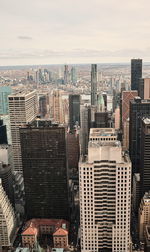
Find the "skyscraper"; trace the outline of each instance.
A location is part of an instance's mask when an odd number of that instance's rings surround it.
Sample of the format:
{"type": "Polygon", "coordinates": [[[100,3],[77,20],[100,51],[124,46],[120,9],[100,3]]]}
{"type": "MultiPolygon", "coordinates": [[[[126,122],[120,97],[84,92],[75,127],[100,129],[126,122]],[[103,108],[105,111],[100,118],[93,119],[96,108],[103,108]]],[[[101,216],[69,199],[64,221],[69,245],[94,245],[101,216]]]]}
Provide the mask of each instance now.
{"type": "Polygon", "coordinates": [[[10,95],[8,99],[9,99],[9,104],[10,122],[11,126],[12,142],[13,151],[14,165],[14,170],[17,171],[22,172],[22,168],[21,151],[20,142],[19,127],[34,120],[37,114],[37,98],[36,93],[37,92],[34,91],[30,92],[22,92],[10,95]]]}
{"type": "Polygon", "coordinates": [[[13,237],[14,233],[14,229],[16,224],[15,215],[13,209],[5,192],[2,186],[2,182],[0,178],[0,213],[0,249],[2,245],[3,246],[11,246],[12,244],[13,237]]]}
{"type": "Polygon", "coordinates": [[[125,121],[129,118],[129,112],[130,100],[133,100],[134,98],[134,97],[138,96],[138,91],[134,90],[131,90],[127,91],[123,91],[122,94],[122,107],[121,105],[122,111],[122,125],[123,125],[125,121]]]}
{"type": "Polygon", "coordinates": [[[69,73],[68,65],[65,65],[64,68],[64,84],[68,84],[69,82],[69,76],[70,78],[69,73]]]}
{"type": "Polygon", "coordinates": [[[131,196],[131,164],[128,154],[122,154],[121,142],[117,141],[117,136],[114,129],[110,128],[106,129],[91,129],[90,131],[88,151],[88,156],[86,160],[81,158],[79,165],[80,205],[81,240],[81,252],[90,252],[88,251],[96,252],[100,251],[129,252],[130,246],[130,218],[131,196]]]}
{"type": "Polygon", "coordinates": [[[68,219],[69,217],[68,192],[67,175],[66,148],[65,128],[61,127],[53,126],[52,127],[50,121],[36,120],[31,124],[20,128],[20,134],[22,155],[23,171],[24,178],[25,196],[25,206],[27,217],[28,219],[35,218],[58,218],[68,219]]]}
{"type": "Polygon", "coordinates": [[[139,88],[139,79],[142,78],[142,59],[131,59],[131,90],[138,90],[139,88]]]}
{"type": "Polygon", "coordinates": [[[91,67],[91,105],[97,105],[97,64],[92,64],[91,67]]]}
{"type": "Polygon", "coordinates": [[[59,124],[65,123],[63,122],[65,121],[63,108],[62,95],[60,90],[53,90],[52,97],[52,114],[54,122],[55,122],[59,124]]]}
{"type": "Polygon", "coordinates": [[[91,123],[91,105],[85,104],[83,105],[81,105],[80,110],[80,140],[81,150],[81,154],[83,155],[87,154],[88,148],[88,144],[89,134],[91,123]]]}
{"type": "Polygon", "coordinates": [[[150,99],[150,78],[143,78],[139,80],[139,87],[138,92],[139,90],[139,95],[141,98],[142,99],[150,99]]]}
{"type": "Polygon", "coordinates": [[[141,144],[140,161],[140,172],[141,190],[141,195],[143,198],[144,193],[150,191],[150,119],[148,118],[143,118],[141,121],[141,144]]]}
{"type": "Polygon", "coordinates": [[[69,95],[69,123],[71,131],[73,129],[75,125],[80,125],[80,95],[69,95]]]}
{"type": "Polygon", "coordinates": [[[73,85],[74,83],[74,86],[77,82],[76,69],[74,65],[71,69],[71,81],[73,85]]]}
{"type": "Polygon", "coordinates": [[[0,85],[0,114],[8,114],[8,95],[10,95],[12,91],[10,86],[6,85],[2,85],[1,87],[0,85]]]}
{"type": "Polygon", "coordinates": [[[140,149],[141,133],[141,118],[144,117],[148,117],[150,114],[150,100],[141,100],[141,98],[139,97],[135,97],[133,101],[132,99],[130,102],[130,111],[129,115],[130,119],[129,124],[129,148],[130,156],[132,163],[132,168],[134,174],[134,172],[138,173],[139,172],[140,164],[140,153],[141,147],[140,149]]]}

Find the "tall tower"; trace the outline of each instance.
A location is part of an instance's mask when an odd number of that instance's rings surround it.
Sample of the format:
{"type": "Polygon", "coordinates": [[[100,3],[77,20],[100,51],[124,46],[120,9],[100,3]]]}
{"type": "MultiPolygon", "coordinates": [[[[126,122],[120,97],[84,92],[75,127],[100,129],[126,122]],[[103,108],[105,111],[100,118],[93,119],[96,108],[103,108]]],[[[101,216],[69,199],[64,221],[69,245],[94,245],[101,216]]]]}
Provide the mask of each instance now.
{"type": "Polygon", "coordinates": [[[91,105],[97,105],[97,64],[92,64],[91,67],[91,105]]]}
{"type": "Polygon", "coordinates": [[[52,97],[52,111],[54,122],[59,123],[57,124],[61,124],[64,123],[65,119],[64,114],[63,105],[61,91],[59,90],[53,90],[52,97]]]}
{"type": "Polygon", "coordinates": [[[24,177],[25,199],[25,206],[27,217],[28,219],[35,218],[50,218],[67,219],[69,218],[68,191],[67,170],[66,153],[66,149],[65,128],[62,127],[52,126],[50,121],[37,120],[32,123],[21,128],[20,129],[20,135],[22,155],[23,173],[24,177]]]}
{"type": "Polygon", "coordinates": [[[8,95],[10,95],[12,91],[10,86],[6,85],[2,85],[1,87],[0,85],[0,114],[8,114],[8,95]]]}
{"type": "Polygon", "coordinates": [[[131,59],[131,90],[138,90],[139,88],[139,79],[142,78],[142,59],[131,59]]]}
{"type": "Polygon", "coordinates": [[[80,95],[69,95],[69,121],[70,129],[72,130],[75,125],[80,125],[80,95]]]}
{"type": "Polygon", "coordinates": [[[129,115],[130,119],[129,124],[129,148],[130,156],[132,163],[133,173],[137,173],[139,172],[140,164],[140,153],[141,147],[140,149],[141,137],[141,118],[144,117],[148,117],[150,114],[150,100],[141,100],[141,98],[139,97],[135,97],[133,101],[132,99],[130,102],[130,111],[129,115]]]}
{"type": "Polygon", "coordinates": [[[64,84],[68,84],[69,82],[69,72],[68,65],[65,65],[64,68],[64,84]]]}
{"type": "Polygon", "coordinates": [[[73,66],[71,69],[71,81],[73,85],[74,83],[74,86],[77,82],[76,72],[76,68],[73,66]]]}
{"type": "Polygon", "coordinates": [[[11,241],[12,243],[13,234],[16,222],[15,219],[15,215],[13,209],[5,192],[2,186],[2,183],[0,178],[0,213],[0,247],[3,246],[10,246],[12,245],[11,241]]]}
{"type": "Polygon", "coordinates": [[[88,152],[88,156],[86,160],[81,158],[79,165],[80,205],[81,240],[81,252],[88,252],[90,251],[95,252],[101,251],[126,252],[130,251],[130,218],[131,196],[131,163],[128,155],[122,153],[121,143],[117,140],[117,136],[114,129],[110,128],[100,129],[90,129],[88,152]]]}
{"type": "Polygon", "coordinates": [[[20,142],[19,127],[30,122],[34,120],[37,114],[37,98],[36,93],[37,92],[34,91],[30,92],[22,92],[10,95],[8,99],[9,99],[9,104],[10,122],[11,126],[12,142],[13,152],[14,166],[14,170],[20,172],[22,172],[22,168],[21,151],[20,142]]]}
{"type": "Polygon", "coordinates": [[[139,80],[139,87],[138,92],[139,90],[139,95],[141,98],[142,99],[150,99],[150,78],[143,78],[139,80]]]}
{"type": "Polygon", "coordinates": [[[141,130],[141,145],[140,162],[140,173],[141,187],[141,191],[142,195],[141,195],[143,198],[144,193],[150,191],[150,158],[149,160],[150,154],[150,120],[149,118],[145,118],[141,120],[141,125],[142,123],[141,130]]]}

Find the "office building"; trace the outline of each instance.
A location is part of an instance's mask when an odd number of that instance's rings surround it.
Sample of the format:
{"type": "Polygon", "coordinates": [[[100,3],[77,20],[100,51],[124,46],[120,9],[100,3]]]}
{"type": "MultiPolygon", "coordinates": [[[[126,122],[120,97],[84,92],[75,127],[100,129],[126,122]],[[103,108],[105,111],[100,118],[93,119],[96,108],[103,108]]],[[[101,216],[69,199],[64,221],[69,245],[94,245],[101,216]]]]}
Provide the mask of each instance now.
{"type": "Polygon", "coordinates": [[[91,105],[97,105],[97,64],[92,64],[91,67],[91,105]]]}
{"type": "Polygon", "coordinates": [[[75,126],[79,126],[80,124],[80,95],[69,95],[69,124],[71,131],[75,126]]]}
{"type": "Polygon", "coordinates": [[[11,204],[14,206],[14,199],[13,184],[13,177],[10,163],[9,165],[7,165],[0,161],[0,177],[2,185],[7,196],[11,204]]]}
{"type": "Polygon", "coordinates": [[[37,98],[36,93],[37,92],[33,91],[31,92],[22,92],[10,95],[8,98],[9,100],[10,123],[11,125],[12,144],[13,150],[13,156],[14,170],[17,171],[22,172],[22,168],[21,151],[20,142],[19,127],[34,120],[37,114],[37,98]]]}
{"type": "Polygon", "coordinates": [[[64,68],[64,83],[65,85],[69,83],[70,79],[70,77],[68,65],[65,65],[64,68]]]}
{"type": "Polygon", "coordinates": [[[3,188],[1,178],[0,181],[0,217],[0,246],[11,246],[12,244],[13,237],[14,233],[14,230],[16,223],[14,211],[6,194],[3,188]]]}
{"type": "Polygon", "coordinates": [[[90,252],[88,251],[96,252],[101,251],[126,252],[130,251],[130,219],[131,197],[131,164],[128,154],[122,154],[121,142],[117,141],[117,136],[114,129],[110,128],[98,129],[90,129],[89,143],[88,148],[88,155],[86,159],[81,159],[79,163],[79,173],[80,207],[81,240],[81,252],[90,252]]]}
{"type": "Polygon", "coordinates": [[[129,119],[128,119],[124,122],[123,127],[123,141],[122,139],[123,146],[123,150],[129,150],[129,119]]]}
{"type": "Polygon", "coordinates": [[[129,108],[130,104],[130,100],[133,100],[135,96],[136,98],[138,95],[138,91],[134,90],[130,90],[128,91],[123,91],[122,94],[122,107],[121,105],[122,109],[122,125],[123,125],[125,121],[129,118],[129,114],[130,106],[129,108]]]}
{"type": "Polygon", "coordinates": [[[120,129],[120,109],[118,106],[115,110],[114,118],[115,120],[115,129],[120,129]]]}
{"type": "Polygon", "coordinates": [[[63,103],[62,98],[62,94],[60,90],[53,90],[52,97],[52,113],[53,121],[59,124],[63,124],[65,120],[64,116],[63,103]]]}
{"type": "Polygon", "coordinates": [[[140,161],[140,167],[141,185],[141,196],[143,196],[146,191],[147,193],[150,189],[150,120],[149,118],[145,118],[141,120],[141,144],[140,161]]]}
{"type": "Polygon", "coordinates": [[[143,78],[139,80],[139,87],[138,92],[139,90],[139,95],[141,98],[142,99],[150,99],[150,78],[143,78]]]}
{"type": "Polygon", "coordinates": [[[108,112],[96,112],[95,115],[95,127],[98,128],[105,128],[109,127],[109,121],[108,123],[109,117],[108,116],[108,112]]]}
{"type": "Polygon", "coordinates": [[[12,91],[10,86],[6,85],[2,85],[1,87],[0,85],[0,114],[7,114],[9,113],[8,104],[8,95],[10,95],[12,91]]]}
{"type": "Polygon", "coordinates": [[[89,133],[91,125],[91,105],[85,104],[83,105],[81,105],[80,110],[80,138],[81,154],[83,155],[87,154],[88,149],[88,145],[89,133]]]}
{"type": "Polygon", "coordinates": [[[0,145],[3,144],[7,144],[8,143],[7,138],[7,136],[6,125],[3,124],[3,120],[0,119],[0,145]]]}
{"type": "Polygon", "coordinates": [[[150,225],[150,192],[146,192],[141,200],[140,206],[139,209],[138,223],[139,225],[139,237],[140,241],[144,241],[145,239],[144,235],[146,226],[149,225],[150,225]]]}
{"type": "Polygon", "coordinates": [[[137,90],[138,92],[139,88],[139,79],[142,78],[142,59],[131,59],[131,90],[137,90]]]}
{"type": "Polygon", "coordinates": [[[67,153],[68,165],[69,175],[74,173],[75,174],[76,174],[78,169],[79,155],[80,150],[79,149],[79,135],[77,131],[76,130],[72,130],[72,131],[67,132],[67,153]]]}
{"type": "Polygon", "coordinates": [[[3,120],[3,125],[6,125],[7,139],[9,145],[13,144],[12,143],[11,133],[10,120],[10,116],[6,114],[2,115],[0,115],[0,120],[3,120]]]}
{"type": "Polygon", "coordinates": [[[62,127],[52,126],[50,121],[36,120],[32,124],[24,126],[20,129],[21,148],[22,152],[23,174],[24,178],[25,198],[25,211],[28,219],[35,218],[58,218],[69,219],[68,190],[67,171],[66,150],[65,128],[62,127]]]}
{"type": "Polygon", "coordinates": [[[105,103],[104,98],[102,94],[98,94],[97,97],[97,112],[105,112],[105,103]]]}
{"type": "Polygon", "coordinates": [[[130,111],[129,115],[130,119],[129,126],[129,148],[130,156],[132,163],[132,168],[134,174],[134,172],[138,173],[139,172],[140,164],[140,154],[141,146],[140,148],[141,136],[141,118],[146,117],[148,117],[150,114],[150,100],[141,100],[141,98],[139,97],[135,97],[133,101],[132,99],[130,102],[130,111]]]}
{"type": "Polygon", "coordinates": [[[39,104],[38,103],[39,107],[39,113],[42,118],[44,118],[46,116],[47,112],[47,96],[43,94],[41,94],[41,96],[40,94],[38,98],[39,104]]]}
{"type": "Polygon", "coordinates": [[[74,86],[77,82],[76,69],[74,66],[71,68],[71,81],[73,85],[74,83],[74,86]]]}

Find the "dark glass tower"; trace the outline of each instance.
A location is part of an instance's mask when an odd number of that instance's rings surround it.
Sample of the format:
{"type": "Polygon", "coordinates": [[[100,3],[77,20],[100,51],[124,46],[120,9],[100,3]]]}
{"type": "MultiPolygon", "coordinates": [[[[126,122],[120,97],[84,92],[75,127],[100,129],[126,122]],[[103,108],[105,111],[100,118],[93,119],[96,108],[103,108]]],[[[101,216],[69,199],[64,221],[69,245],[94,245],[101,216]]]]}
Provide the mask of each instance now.
{"type": "Polygon", "coordinates": [[[142,59],[131,59],[131,90],[138,90],[139,88],[139,79],[142,78],[142,59]]]}
{"type": "Polygon", "coordinates": [[[33,218],[58,218],[69,219],[68,188],[67,172],[66,155],[66,149],[65,128],[56,126],[51,126],[50,121],[38,120],[23,128],[20,128],[20,134],[22,155],[23,169],[24,180],[25,194],[25,206],[26,214],[28,219],[33,218]]]}
{"type": "Polygon", "coordinates": [[[140,170],[141,188],[141,193],[142,193],[141,197],[143,197],[144,194],[150,190],[150,119],[148,118],[144,118],[146,119],[142,119],[141,124],[142,124],[141,131],[141,147],[140,164],[140,170]]]}
{"type": "Polygon", "coordinates": [[[91,67],[91,105],[97,105],[97,64],[92,64],[91,67]]]}
{"type": "Polygon", "coordinates": [[[138,172],[139,172],[140,162],[140,149],[141,131],[141,118],[146,117],[150,115],[150,100],[141,100],[141,98],[139,97],[135,97],[133,101],[132,99],[130,102],[130,112],[129,116],[130,120],[129,129],[129,148],[130,156],[132,163],[132,169],[133,173],[138,172]]]}
{"type": "Polygon", "coordinates": [[[80,95],[69,95],[69,123],[71,131],[73,129],[75,125],[80,125],[80,95]]]}

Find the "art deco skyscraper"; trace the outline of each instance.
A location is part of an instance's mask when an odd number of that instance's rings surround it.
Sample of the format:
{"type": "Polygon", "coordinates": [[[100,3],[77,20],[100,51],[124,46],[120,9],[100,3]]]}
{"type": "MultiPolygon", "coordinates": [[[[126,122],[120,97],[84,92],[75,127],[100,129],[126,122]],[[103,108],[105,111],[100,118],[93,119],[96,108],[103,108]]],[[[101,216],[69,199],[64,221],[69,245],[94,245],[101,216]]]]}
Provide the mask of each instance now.
{"type": "Polygon", "coordinates": [[[121,143],[117,140],[117,136],[114,129],[110,128],[100,129],[96,128],[90,130],[88,152],[88,156],[86,160],[80,160],[79,165],[80,212],[81,234],[81,252],[88,252],[90,251],[95,252],[104,251],[123,252],[130,252],[130,218],[131,196],[131,163],[128,155],[122,153],[121,143]]]}
{"type": "Polygon", "coordinates": [[[23,173],[24,177],[25,199],[25,204],[26,214],[28,219],[35,218],[48,218],[69,219],[68,191],[66,149],[65,128],[62,127],[52,126],[50,121],[37,120],[32,123],[21,128],[20,129],[20,135],[22,155],[23,173]]]}
{"type": "Polygon", "coordinates": [[[14,170],[17,171],[22,172],[22,168],[21,151],[20,142],[19,127],[30,122],[34,120],[37,114],[37,98],[36,93],[37,92],[34,91],[30,92],[22,92],[10,95],[8,99],[9,99],[9,104],[10,122],[11,126],[12,142],[13,152],[14,166],[14,170]]]}
{"type": "Polygon", "coordinates": [[[138,90],[139,88],[139,79],[142,78],[142,59],[131,59],[131,90],[138,90]]]}
{"type": "Polygon", "coordinates": [[[91,67],[91,105],[97,105],[97,64],[92,64],[91,67]]]}

